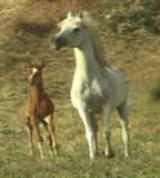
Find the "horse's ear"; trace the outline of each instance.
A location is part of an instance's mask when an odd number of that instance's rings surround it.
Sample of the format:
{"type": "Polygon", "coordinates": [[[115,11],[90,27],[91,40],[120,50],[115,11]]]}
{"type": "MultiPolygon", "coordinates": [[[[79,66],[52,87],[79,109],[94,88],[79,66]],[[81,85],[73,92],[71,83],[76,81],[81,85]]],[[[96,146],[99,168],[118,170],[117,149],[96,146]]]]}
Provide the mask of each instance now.
{"type": "Polygon", "coordinates": [[[69,18],[73,17],[73,15],[71,11],[69,11],[67,15],[67,18],[69,18]]]}
{"type": "Polygon", "coordinates": [[[83,19],[83,11],[80,11],[77,16],[81,19],[83,19]]]}
{"type": "Polygon", "coordinates": [[[81,19],[83,19],[85,15],[85,11],[83,11],[81,10],[78,14],[77,16],[81,19]]]}

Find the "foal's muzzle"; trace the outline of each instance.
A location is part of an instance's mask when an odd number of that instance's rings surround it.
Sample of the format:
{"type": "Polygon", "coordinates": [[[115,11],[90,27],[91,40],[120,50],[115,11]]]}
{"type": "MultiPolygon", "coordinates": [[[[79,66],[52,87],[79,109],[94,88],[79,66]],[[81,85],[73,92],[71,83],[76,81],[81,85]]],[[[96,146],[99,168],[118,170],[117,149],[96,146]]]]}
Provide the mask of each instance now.
{"type": "Polygon", "coordinates": [[[58,50],[65,46],[66,46],[67,42],[66,41],[63,37],[56,37],[54,41],[56,46],[57,51],[58,50]]]}
{"type": "Polygon", "coordinates": [[[33,85],[34,84],[34,80],[31,78],[29,78],[28,81],[30,85],[33,85]]]}

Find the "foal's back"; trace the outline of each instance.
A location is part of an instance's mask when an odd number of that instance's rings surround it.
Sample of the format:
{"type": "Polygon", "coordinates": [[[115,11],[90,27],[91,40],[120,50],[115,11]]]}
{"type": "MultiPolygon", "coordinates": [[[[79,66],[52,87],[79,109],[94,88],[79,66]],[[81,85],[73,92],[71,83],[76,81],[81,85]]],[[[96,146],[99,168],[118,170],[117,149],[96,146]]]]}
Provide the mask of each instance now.
{"type": "Polygon", "coordinates": [[[32,96],[31,93],[29,96],[26,103],[26,115],[29,117],[33,117],[31,116],[36,115],[37,119],[41,120],[48,116],[49,115],[54,113],[54,106],[52,101],[48,95],[48,94],[44,92],[46,91],[41,91],[41,92],[32,96]]]}

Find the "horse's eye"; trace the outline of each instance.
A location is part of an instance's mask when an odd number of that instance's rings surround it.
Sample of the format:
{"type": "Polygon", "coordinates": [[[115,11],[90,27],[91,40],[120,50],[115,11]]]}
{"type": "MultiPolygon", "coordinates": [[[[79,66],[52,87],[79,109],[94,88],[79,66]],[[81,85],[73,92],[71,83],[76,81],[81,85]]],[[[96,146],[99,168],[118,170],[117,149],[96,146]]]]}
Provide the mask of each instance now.
{"type": "Polygon", "coordinates": [[[80,31],[80,28],[77,27],[73,29],[73,33],[74,32],[76,33],[80,31]]]}

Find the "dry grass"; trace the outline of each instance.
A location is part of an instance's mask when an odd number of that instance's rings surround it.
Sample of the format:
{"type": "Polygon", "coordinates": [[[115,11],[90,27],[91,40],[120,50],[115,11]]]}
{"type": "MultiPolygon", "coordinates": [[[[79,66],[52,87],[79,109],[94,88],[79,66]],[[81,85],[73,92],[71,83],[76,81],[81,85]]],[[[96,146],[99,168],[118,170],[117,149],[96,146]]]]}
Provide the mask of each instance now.
{"type": "Polygon", "coordinates": [[[55,27],[55,23],[65,14],[70,10],[75,11],[79,10],[88,6],[87,5],[91,0],[84,1],[72,0],[57,0],[51,1],[43,0],[39,1],[27,0],[20,1],[22,0],[7,0],[5,1],[1,0],[0,3],[0,8],[1,22],[0,28],[1,32],[0,39],[4,40],[8,40],[14,36],[16,31],[33,33],[39,35],[50,32],[55,27]]]}
{"type": "MultiPolygon", "coordinates": [[[[1,99],[0,111],[0,177],[7,178],[25,178],[29,177],[34,178],[40,177],[47,178],[51,177],[62,178],[125,178],[156,178],[160,177],[159,172],[160,159],[159,152],[160,148],[159,143],[159,118],[160,112],[158,103],[152,101],[150,93],[150,89],[159,78],[159,56],[160,40],[158,36],[150,35],[141,37],[135,36],[110,35],[106,31],[106,20],[102,11],[103,3],[94,1],[90,7],[91,11],[100,22],[100,33],[103,41],[106,45],[107,53],[110,62],[121,69],[129,79],[131,88],[131,97],[129,102],[131,106],[131,137],[132,157],[125,160],[123,157],[123,146],[121,141],[120,130],[117,113],[113,114],[112,132],[113,146],[116,153],[116,157],[112,159],[106,159],[101,153],[100,157],[91,164],[88,159],[88,149],[84,137],[84,131],[82,123],[76,112],[71,106],[69,93],[75,64],[71,50],[56,51],[50,47],[50,38],[52,34],[49,33],[50,26],[41,35],[33,33],[21,24],[26,21],[27,27],[31,24],[39,24],[43,26],[54,25],[52,18],[55,21],[62,17],[70,7],[68,2],[61,14],[56,11],[57,17],[53,17],[54,12],[49,13],[53,7],[53,3],[57,3],[59,8],[64,7],[65,0],[60,1],[56,0],[52,1],[34,1],[36,4],[24,5],[27,1],[15,1],[0,1],[1,16],[0,17],[0,23],[4,25],[3,31],[0,35],[0,80],[1,84],[0,91],[0,101],[1,99]],[[28,87],[26,79],[25,65],[27,61],[34,58],[46,61],[46,66],[44,73],[44,81],[46,90],[52,98],[56,107],[55,120],[57,128],[56,131],[58,140],[60,147],[60,154],[51,158],[47,155],[46,160],[40,160],[37,151],[35,157],[28,156],[28,149],[26,145],[25,132],[21,120],[21,114],[28,87]],[[17,28],[18,24],[23,26],[17,28]],[[38,11],[35,9],[39,7],[38,11]]],[[[105,142],[100,137],[100,153],[105,142]]],[[[75,10],[80,6],[77,4],[75,10]]],[[[82,3],[81,7],[86,5],[82,3]]],[[[79,3],[79,1],[71,1],[79,3]]]]}

